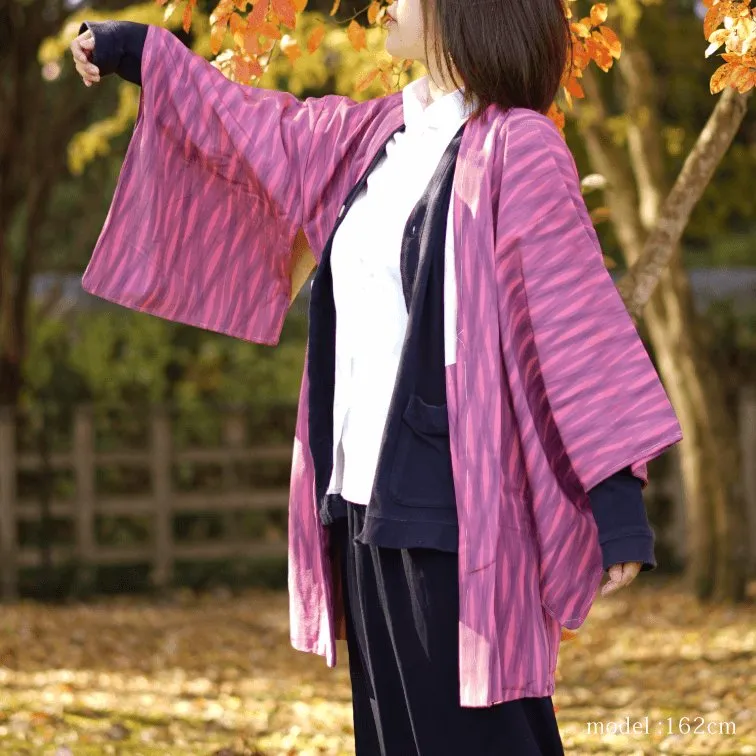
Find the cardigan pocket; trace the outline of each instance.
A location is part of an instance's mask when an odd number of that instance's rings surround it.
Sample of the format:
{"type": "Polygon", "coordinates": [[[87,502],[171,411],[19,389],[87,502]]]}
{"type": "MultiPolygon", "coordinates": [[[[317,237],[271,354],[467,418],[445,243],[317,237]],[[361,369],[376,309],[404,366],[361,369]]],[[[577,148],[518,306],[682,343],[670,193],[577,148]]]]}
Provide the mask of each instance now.
{"type": "Polygon", "coordinates": [[[417,395],[412,394],[404,411],[398,435],[396,448],[389,483],[389,492],[398,504],[410,507],[452,508],[456,506],[450,448],[448,413],[447,404],[431,405],[426,403],[417,395]]]}

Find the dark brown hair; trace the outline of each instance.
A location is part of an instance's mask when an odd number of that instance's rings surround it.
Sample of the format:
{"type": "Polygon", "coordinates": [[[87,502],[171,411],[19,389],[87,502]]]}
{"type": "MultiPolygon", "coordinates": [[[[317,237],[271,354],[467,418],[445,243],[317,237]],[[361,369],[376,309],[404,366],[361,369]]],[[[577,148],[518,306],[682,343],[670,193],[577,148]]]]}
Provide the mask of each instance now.
{"type": "MultiPolygon", "coordinates": [[[[563,0],[421,0],[425,30],[436,28],[434,51],[436,66],[456,87],[464,86],[464,98],[467,105],[474,106],[473,96],[479,103],[472,116],[477,118],[491,104],[497,104],[503,109],[522,106],[545,114],[556,96],[571,47],[571,34],[563,0]],[[462,84],[455,78],[450,61],[462,79],[462,84]]],[[[425,33],[424,44],[427,61],[429,34],[425,33]]]]}

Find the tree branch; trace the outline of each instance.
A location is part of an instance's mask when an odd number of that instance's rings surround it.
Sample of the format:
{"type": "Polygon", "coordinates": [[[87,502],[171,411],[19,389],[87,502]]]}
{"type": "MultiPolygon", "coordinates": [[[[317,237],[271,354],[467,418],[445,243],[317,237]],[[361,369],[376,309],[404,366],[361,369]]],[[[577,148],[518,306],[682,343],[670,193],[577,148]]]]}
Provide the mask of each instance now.
{"type": "Polygon", "coordinates": [[[624,45],[618,64],[618,69],[626,86],[625,96],[627,117],[628,154],[636,182],[639,200],[639,216],[644,228],[649,231],[655,226],[662,200],[669,188],[664,166],[664,151],[655,93],[657,89],[654,70],[647,52],[636,45],[632,36],[624,45]]]}
{"type": "Polygon", "coordinates": [[[732,88],[727,88],[722,94],[687,158],[672,188],[662,206],[656,224],[646,240],[640,257],[618,284],[618,288],[631,314],[636,316],[642,311],[652,294],[662,271],[669,263],[688,223],[693,209],[701,197],[739,128],[746,112],[751,91],[741,94],[732,88]]]}

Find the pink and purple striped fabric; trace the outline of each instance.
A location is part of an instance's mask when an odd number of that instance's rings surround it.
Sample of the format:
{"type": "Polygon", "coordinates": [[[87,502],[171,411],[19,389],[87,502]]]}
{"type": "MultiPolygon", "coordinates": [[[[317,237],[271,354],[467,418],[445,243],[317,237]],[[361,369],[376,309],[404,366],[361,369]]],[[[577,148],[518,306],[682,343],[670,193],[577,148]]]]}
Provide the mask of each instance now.
{"type": "MultiPolygon", "coordinates": [[[[447,367],[447,391],[454,476],[460,525],[460,704],[475,708],[522,697],[552,695],[561,627],[577,628],[588,615],[602,576],[601,553],[586,490],[628,464],[645,482],[647,462],[681,439],[679,423],[641,341],[604,266],[599,243],[582,199],[573,157],[552,122],[536,112],[518,108],[505,112],[491,105],[481,120],[467,124],[458,159],[453,192],[458,306],[457,363],[447,367]]],[[[294,236],[302,229],[317,260],[349,190],[403,116],[400,92],[361,104],[336,95],[299,101],[290,94],[235,85],[161,27],[150,27],[145,45],[139,115],[108,216],[83,279],[85,290],[126,307],[258,343],[276,345],[291,298],[294,236]]],[[[343,608],[328,552],[328,535],[317,516],[307,423],[307,378],[304,372],[294,444],[289,513],[289,585],[292,646],[324,656],[334,666],[343,608]]]]}

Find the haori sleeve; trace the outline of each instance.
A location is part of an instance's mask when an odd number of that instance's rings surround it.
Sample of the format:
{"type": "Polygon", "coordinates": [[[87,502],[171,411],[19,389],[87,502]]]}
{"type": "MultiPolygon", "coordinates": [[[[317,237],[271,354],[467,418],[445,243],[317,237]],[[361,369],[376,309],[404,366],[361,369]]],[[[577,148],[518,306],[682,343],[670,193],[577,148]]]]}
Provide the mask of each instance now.
{"type": "Polygon", "coordinates": [[[582,498],[584,493],[627,466],[645,487],[647,482],[646,463],[682,438],[678,420],[641,339],[604,263],[601,247],[583,199],[574,159],[557,129],[543,116],[523,118],[507,134],[506,160],[497,227],[496,260],[519,266],[518,280],[525,291],[519,369],[524,381],[541,443],[555,467],[560,467],[563,486],[582,498]]]}
{"type": "Polygon", "coordinates": [[[328,223],[335,219],[353,169],[347,158],[359,130],[358,103],[336,96],[300,100],[290,93],[242,85],[230,80],[166,29],[148,26],[141,58],[141,91],[137,119],[105,223],[82,282],[86,291],[129,308],[258,343],[276,344],[297,283],[302,283],[302,262],[311,268],[316,262],[328,223]]]}

